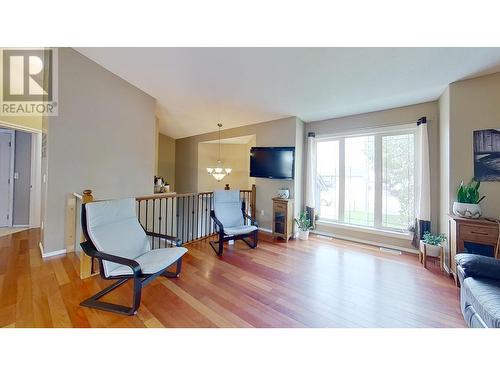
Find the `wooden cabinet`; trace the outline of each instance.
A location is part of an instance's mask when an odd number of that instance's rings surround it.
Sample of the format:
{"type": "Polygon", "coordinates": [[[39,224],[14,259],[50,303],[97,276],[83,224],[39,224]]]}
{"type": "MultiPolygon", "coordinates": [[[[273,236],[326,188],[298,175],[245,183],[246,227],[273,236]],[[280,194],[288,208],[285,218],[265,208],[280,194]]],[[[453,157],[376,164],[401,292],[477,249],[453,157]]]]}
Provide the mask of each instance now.
{"type": "Polygon", "coordinates": [[[449,240],[450,250],[450,258],[451,272],[457,282],[456,271],[455,255],[464,252],[469,252],[487,256],[500,257],[498,246],[499,242],[499,224],[493,220],[479,219],[470,219],[454,216],[450,216],[450,236],[449,240]]]}
{"type": "Polygon", "coordinates": [[[280,237],[287,241],[293,236],[293,226],[294,228],[293,219],[293,199],[273,198],[273,219],[272,228],[274,237],[280,237]]]}

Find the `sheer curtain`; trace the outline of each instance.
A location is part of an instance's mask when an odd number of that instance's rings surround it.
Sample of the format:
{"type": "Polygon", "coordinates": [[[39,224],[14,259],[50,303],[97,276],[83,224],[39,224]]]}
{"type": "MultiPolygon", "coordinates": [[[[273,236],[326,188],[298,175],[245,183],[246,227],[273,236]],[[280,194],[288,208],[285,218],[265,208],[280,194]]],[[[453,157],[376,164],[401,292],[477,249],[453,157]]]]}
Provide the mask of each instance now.
{"type": "Polygon", "coordinates": [[[309,132],[307,140],[306,169],[305,203],[306,210],[313,225],[316,225],[314,224],[316,201],[316,186],[315,182],[316,178],[316,141],[314,132],[309,132]]]}
{"type": "Polygon", "coordinates": [[[418,170],[419,180],[416,191],[416,211],[415,230],[412,243],[414,247],[418,248],[419,244],[419,240],[423,238],[423,233],[431,230],[430,213],[430,177],[429,154],[428,131],[426,117],[422,117],[417,122],[419,137],[420,141],[419,147],[418,170]]]}

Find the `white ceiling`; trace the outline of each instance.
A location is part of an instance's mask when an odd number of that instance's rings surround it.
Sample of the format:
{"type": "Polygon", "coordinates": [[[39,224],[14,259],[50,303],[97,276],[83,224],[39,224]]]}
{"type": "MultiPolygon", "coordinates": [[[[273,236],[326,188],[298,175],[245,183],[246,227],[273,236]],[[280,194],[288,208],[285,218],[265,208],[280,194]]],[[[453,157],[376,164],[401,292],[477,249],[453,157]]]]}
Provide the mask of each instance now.
{"type": "Polygon", "coordinates": [[[158,105],[157,113],[161,120],[160,131],[175,138],[179,138],[217,130],[216,123],[220,122],[229,128],[291,116],[297,116],[306,122],[408,105],[437,99],[449,83],[469,77],[500,71],[500,48],[77,48],[78,51],[157,99],[158,105]]]}

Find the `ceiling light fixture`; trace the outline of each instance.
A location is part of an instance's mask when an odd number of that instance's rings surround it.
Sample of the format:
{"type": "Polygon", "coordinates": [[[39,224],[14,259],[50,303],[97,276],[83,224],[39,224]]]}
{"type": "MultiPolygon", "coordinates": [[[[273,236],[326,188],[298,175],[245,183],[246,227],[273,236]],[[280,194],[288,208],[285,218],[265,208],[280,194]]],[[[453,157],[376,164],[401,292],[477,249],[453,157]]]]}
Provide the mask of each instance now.
{"type": "Polygon", "coordinates": [[[216,166],[214,167],[207,167],[206,169],[209,175],[213,176],[217,181],[220,181],[225,177],[231,173],[232,169],[230,168],[224,168],[224,167],[221,161],[221,132],[222,124],[218,123],[217,125],[219,128],[219,155],[216,166]]]}

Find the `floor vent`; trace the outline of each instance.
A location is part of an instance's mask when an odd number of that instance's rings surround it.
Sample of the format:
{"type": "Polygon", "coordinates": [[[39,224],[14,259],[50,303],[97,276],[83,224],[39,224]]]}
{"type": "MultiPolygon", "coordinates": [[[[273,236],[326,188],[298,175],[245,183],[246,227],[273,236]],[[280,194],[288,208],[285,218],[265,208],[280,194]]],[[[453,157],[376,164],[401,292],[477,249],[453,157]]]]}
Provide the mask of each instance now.
{"type": "Polygon", "coordinates": [[[379,250],[382,252],[395,255],[402,255],[402,252],[398,250],[388,248],[384,247],[380,247],[379,250]]]}

